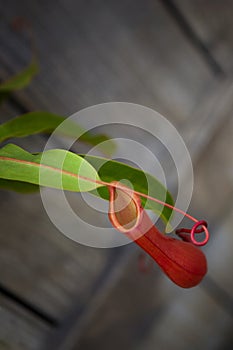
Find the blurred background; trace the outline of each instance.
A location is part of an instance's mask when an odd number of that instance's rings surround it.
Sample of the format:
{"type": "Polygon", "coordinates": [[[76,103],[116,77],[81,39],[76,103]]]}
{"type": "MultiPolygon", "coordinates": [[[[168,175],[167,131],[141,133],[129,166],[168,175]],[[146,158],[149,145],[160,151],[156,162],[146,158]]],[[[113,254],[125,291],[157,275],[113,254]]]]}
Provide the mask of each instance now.
{"type": "MultiPolygon", "coordinates": [[[[2,122],[28,111],[43,110],[67,116],[91,105],[114,101],[131,102],[147,106],[161,113],[174,124],[184,139],[192,157],[195,177],[193,197],[189,211],[192,215],[209,222],[211,240],[204,250],[208,258],[209,272],[201,284],[191,290],[184,290],[176,286],[155,266],[151,272],[142,274],[138,269],[139,250],[134,244],[112,249],[96,249],[80,245],[63,236],[52,224],[44,211],[39,194],[22,195],[1,190],[0,195],[0,350],[71,350],[120,349],[153,350],[214,349],[229,350],[233,348],[233,253],[233,206],[232,202],[233,186],[233,77],[233,1],[229,0],[98,0],[34,0],[10,0],[0,3],[0,76],[1,82],[24,68],[31,59],[33,41],[41,71],[27,88],[14,94],[1,107],[0,114],[2,122]]],[[[38,135],[16,142],[30,151],[39,151],[46,140],[38,135]]],[[[170,183],[170,192],[175,193],[175,184],[170,183]]]]}

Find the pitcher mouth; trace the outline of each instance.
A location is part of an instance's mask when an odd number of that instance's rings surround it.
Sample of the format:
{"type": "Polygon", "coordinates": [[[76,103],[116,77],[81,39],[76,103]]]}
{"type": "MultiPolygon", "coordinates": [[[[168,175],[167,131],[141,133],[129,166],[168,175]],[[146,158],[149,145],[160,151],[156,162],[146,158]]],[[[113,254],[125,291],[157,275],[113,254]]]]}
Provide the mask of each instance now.
{"type": "Polygon", "coordinates": [[[142,211],[140,198],[135,194],[133,190],[121,184],[121,183],[114,180],[108,188],[110,196],[109,205],[109,218],[113,226],[118,230],[123,233],[128,233],[133,230],[137,228],[141,221],[141,213],[142,211]]]}

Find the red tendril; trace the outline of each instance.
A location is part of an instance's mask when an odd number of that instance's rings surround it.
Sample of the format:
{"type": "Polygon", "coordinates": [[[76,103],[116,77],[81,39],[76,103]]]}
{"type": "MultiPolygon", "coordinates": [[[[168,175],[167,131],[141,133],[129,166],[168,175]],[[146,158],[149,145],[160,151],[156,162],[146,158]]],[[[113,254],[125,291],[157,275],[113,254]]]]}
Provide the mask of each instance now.
{"type": "Polygon", "coordinates": [[[209,238],[209,232],[207,228],[208,225],[206,221],[202,220],[196,222],[191,229],[183,228],[178,229],[176,230],[176,234],[185,241],[188,241],[192,243],[197,246],[203,246],[208,242],[209,238]],[[204,232],[205,234],[205,236],[203,240],[201,241],[197,241],[195,238],[195,234],[199,234],[204,232]],[[199,229],[197,228],[201,226],[201,228],[199,229]],[[184,233],[188,233],[190,235],[188,235],[184,233]]]}

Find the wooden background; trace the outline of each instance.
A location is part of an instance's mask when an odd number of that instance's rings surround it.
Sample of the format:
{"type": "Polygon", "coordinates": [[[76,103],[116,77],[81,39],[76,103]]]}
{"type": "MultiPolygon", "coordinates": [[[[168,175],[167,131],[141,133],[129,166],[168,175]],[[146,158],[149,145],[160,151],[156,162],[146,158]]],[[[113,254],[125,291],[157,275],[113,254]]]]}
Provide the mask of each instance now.
{"type": "MultiPolygon", "coordinates": [[[[28,29],[18,30],[15,26],[19,18],[30,24],[40,64],[40,72],[28,88],[14,95],[8,102],[1,106],[1,121],[31,110],[46,110],[68,116],[85,107],[104,102],[115,101],[133,102],[153,108],[168,118],[176,127],[186,142],[193,160],[195,179],[194,194],[189,212],[200,218],[204,218],[210,223],[211,241],[205,249],[208,258],[209,272],[204,281],[197,287],[190,290],[182,290],[171,283],[156,266],[150,274],[142,274],[138,271],[137,262],[139,251],[133,244],[125,247],[105,250],[86,247],[73,242],[62,235],[51,223],[44,210],[39,195],[33,194],[25,196],[1,190],[0,215],[0,350],[57,350],[134,349],[138,350],[189,349],[233,349],[233,282],[232,278],[233,216],[232,196],[233,192],[233,78],[233,0],[126,0],[122,1],[48,0],[35,1],[23,0],[9,0],[0,4],[0,77],[2,81],[26,66],[30,60],[31,52],[28,29]]],[[[30,151],[39,151],[45,141],[42,137],[36,136],[17,142],[30,151]]]]}

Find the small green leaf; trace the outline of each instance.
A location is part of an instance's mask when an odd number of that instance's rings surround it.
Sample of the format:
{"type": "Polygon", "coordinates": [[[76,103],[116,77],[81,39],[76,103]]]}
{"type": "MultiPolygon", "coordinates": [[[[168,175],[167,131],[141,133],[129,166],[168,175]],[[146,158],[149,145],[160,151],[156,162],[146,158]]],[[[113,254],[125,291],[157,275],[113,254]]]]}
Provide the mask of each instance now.
{"type": "MultiPolygon", "coordinates": [[[[17,137],[23,137],[44,132],[51,132],[59,126],[65,119],[64,117],[60,116],[47,112],[30,112],[17,117],[5,123],[0,125],[0,143],[10,138],[17,137]]],[[[76,127],[79,132],[83,130],[77,125],[76,127]]]]}
{"type": "Polygon", "coordinates": [[[43,186],[66,190],[80,192],[89,191],[94,189],[99,186],[94,181],[99,179],[97,172],[88,162],[81,157],[73,153],[61,149],[50,150],[40,153],[34,155],[13,144],[8,144],[0,150],[0,178],[11,180],[21,181],[43,186]],[[87,177],[89,180],[82,179],[81,176],[87,177]]]}
{"type": "Polygon", "coordinates": [[[110,141],[106,135],[94,135],[88,132],[76,123],[72,121],[67,120],[63,117],[58,115],[47,112],[38,111],[24,114],[13,119],[5,123],[0,125],[0,143],[10,138],[17,137],[23,137],[44,132],[49,133],[53,132],[60,124],[66,120],[60,131],[62,134],[62,136],[66,136],[76,138],[83,142],[85,142],[94,146],[99,145],[99,148],[104,154],[111,155],[115,148],[115,145],[113,141],[110,141]],[[105,141],[108,140],[108,146],[101,145],[101,142],[105,141]]]}
{"type": "Polygon", "coordinates": [[[24,88],[30,83],[32,79],[38,72],[38,64],[34,61],[32,61],[30,65],[19,73],[12,77],[8,80],[0,84],[0,94],[4,93],[8,93],[13,91],[15,90],[19,90],[24,88]]]}

